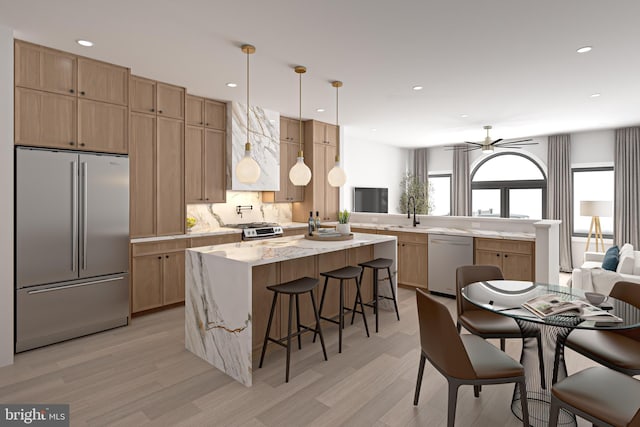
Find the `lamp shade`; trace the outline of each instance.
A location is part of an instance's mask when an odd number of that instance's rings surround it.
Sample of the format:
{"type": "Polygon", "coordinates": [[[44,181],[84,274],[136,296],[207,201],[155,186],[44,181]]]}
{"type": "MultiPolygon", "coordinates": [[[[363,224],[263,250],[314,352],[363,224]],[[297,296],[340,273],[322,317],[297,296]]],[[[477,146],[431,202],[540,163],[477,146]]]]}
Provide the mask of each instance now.
{"type": "Polygon", "coordinates": [[[292,183],[297,186],[303,186],[307,185],[310,181],[311,177],[311,171],[309,167],[304,163],[304,158],[300,156],[297,160],[296,164],[291,168],[289,173],[289,177],[292,183]]]}
{"type": "Polygon", "coordinates": [[[612,217],[613,203],[612,201],[580,201],[580,216],[593,217],[595,216],[600,217],[612,217]]]}
{"type": "Polygon", "coordinates": [[[329,185],[336,187],[340,187],[344,185],[346,181],[346,174],[340,166],[340,162],[336,162],[333,168],[329,172],[327,177],[329,185]]]}
{"type": "Polygon", "coordinates": [[[244,157],[237,163],[235,172],[239,182],[246,184],[252,184],[256,182],[260,176],[261,171],[258,164],[251,156],[250,144],[248,142],[247,145],[244,157]]]}

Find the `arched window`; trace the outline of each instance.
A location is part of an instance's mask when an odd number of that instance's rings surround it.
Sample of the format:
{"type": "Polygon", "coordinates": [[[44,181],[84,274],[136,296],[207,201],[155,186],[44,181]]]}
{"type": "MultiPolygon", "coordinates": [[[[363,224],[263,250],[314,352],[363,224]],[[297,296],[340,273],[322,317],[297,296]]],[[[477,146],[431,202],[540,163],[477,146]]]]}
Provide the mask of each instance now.
{"type": "Polygon", "coordinates": [[[473,171],[471,177],[472,201],[472,216],[543,219],[546,215],[546,177],[540,166],[525,154],[507,152],[495,154],[482,160],[473,171]]]}

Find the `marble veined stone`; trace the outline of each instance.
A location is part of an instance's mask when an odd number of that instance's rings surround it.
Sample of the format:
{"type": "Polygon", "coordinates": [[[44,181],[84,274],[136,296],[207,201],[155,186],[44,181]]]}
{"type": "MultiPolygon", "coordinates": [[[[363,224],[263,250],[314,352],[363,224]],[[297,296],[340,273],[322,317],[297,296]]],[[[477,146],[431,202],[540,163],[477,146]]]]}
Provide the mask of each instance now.
{"type": "Polygon", "coordinates": [[[252,148],[252,156],[257,162],[261,170],[260,176],[257,182],[253,184],[244,184],[239,182],[235,174],[236,165],[245,156],[245,144],[247,140],[247,119],[246,104],[231,102],[227,105],[232,113],[228,114],[227,153],[227,183],[231,184],[230,190],[249,191],[278,191],[280,183],[280,116],[278,112],[269,111],[257,106],[250,106],[249,113],[249,138],[252,148]]]}

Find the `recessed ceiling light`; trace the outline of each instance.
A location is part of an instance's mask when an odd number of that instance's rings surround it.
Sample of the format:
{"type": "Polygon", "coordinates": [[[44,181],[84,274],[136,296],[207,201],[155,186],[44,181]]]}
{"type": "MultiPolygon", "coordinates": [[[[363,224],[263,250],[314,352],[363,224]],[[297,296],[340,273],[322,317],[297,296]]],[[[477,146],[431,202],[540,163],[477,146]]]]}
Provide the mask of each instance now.
{"type": "Polygon", "coordinates": [[[376,132],[378,130],[376,128],[372,128],[371,130],[372,132],[376,132]]]}
{"type": "Polygon", "coordinates": [[[325,109],[323,108],[317,108],[316,111],[319,112],[325,112],[325,109]]]}
{"type": "Polygon", "coordinates": [[[592,50],[592,46],[584,46],[577,49],[576,53],[586,53],[592,50]]]}
{"type": "Polygon", "coordinates": [[[470,116],[467,114],[461,114],[460,117],[463,118],[467,118],[470,116]]]}
{"type": "Polygon", "coordinates": [[[232,88],[238,87],[237,86],[237,84],[232,82],[228,82],[230,83],[226,83],[226,86],[232,88]]]}
{"type": "Polygon", "coordinates": [[[594,93],[590,95],[590,97],[595,98],[599,97],[602,95],[599,93],[594,93]]]}
{"type": "Polygon", "coordinates": [[[77,43],[82,46],[87,47],[91,47],[95,44],[94,43],[88,40],[78,39],[80,40],[76,40],[77,43]]]}
{"type": "Polygon", "coordinates": [[[423,86],[417,85],[415,86],[414,86],[411,88],[415,91],[419,91],[423,89],[423,86]]]}

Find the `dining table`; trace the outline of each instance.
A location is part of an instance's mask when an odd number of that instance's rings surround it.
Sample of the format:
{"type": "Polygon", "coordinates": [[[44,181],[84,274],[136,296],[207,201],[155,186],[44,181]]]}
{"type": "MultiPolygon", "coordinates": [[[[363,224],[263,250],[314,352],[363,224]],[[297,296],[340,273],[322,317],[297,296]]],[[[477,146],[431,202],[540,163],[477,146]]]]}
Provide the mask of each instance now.
{"type": "MultiPolygon", "coordinates": [[[[570,311],[544,317],[540,317],[522,305],[526,302],[539,297],[550,295],[557,301],[572,301],[580,304],[588,301],[583,290],[556,285],[526,281],[500,280],[470,283],[461,290],[463,298],[478,307],[514,319],[521,330],[523,338],[520,362],[524,367],[525,371],[529,418],[529,425],[534,426],[547,426],[551,399],[551,385],[554,377],[559,381],[568,376],[564,355],[564,342],[573,329],[583,329],[617,331],[636,328],[640,328],[640,308],[621,300],[609,297],[601,304],[601,308],[621,319],[621,321],[585,320],[579,311],[570,311]],[[536,339],[536,332],[541,333],[542,353],[545,368],[543,379],[539,366],[539,356],[536,339]],[[554,376],[554,359],[559,358],[557,371],[554,376]]],[[[561,411],[558,426],[577,426],[575,415],[565,410],[561,411]]],[[[511,407],[515,416],[522,420],[519,389],[515,386],[511,407]]]]}

